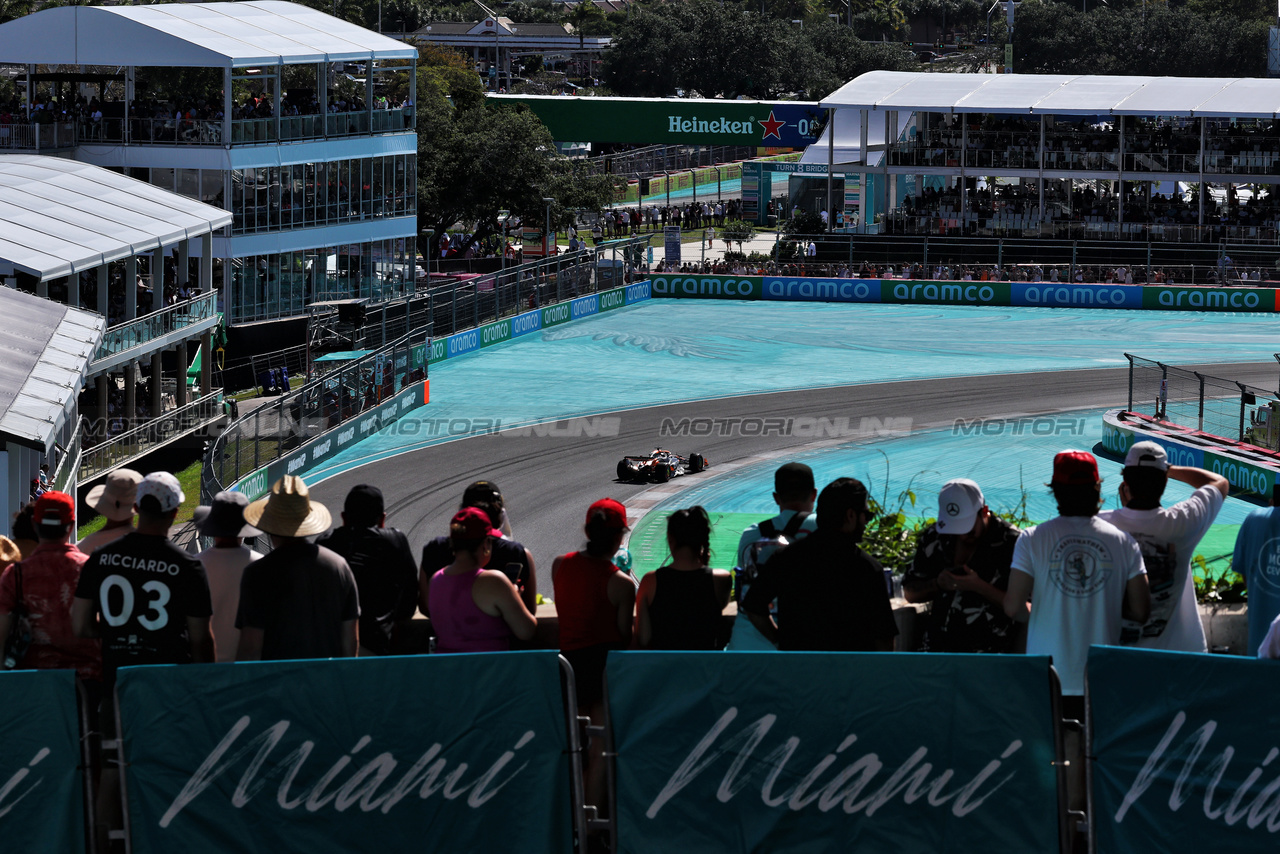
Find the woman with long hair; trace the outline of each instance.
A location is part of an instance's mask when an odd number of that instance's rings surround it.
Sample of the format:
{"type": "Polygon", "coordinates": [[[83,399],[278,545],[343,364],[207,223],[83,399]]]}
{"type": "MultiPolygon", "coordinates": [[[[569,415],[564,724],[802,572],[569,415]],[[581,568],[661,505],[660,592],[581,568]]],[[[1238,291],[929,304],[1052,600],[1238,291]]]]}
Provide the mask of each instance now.
{"type": "Polygon", "coordinates": [[[725,622],[722,615],[731,593],[731,576],[726,570],[710,569],[710,518],[703,507],[696,506],[675,511],[668,519],[668,543],[672,558],[669,564],[645,575],[641,581],[637,601],[636,637],[639,646],[648,649],[673,650],[712,650],[724,648],[725,622]]]}

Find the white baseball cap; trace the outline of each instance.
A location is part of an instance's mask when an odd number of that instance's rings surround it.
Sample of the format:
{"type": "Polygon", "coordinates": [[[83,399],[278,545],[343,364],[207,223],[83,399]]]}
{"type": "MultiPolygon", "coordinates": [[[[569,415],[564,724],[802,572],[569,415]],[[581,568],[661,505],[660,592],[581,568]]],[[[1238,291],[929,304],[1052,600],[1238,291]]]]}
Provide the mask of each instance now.
{"type": "Polygon", "coordinates": [[[1124,463],[1124,467],[1151,467],[1163,471],[1167,471],[1169,467],[1166,451],[1159,445],[1152,441],[1142,441],[1134,444],[1127,452],[1124,463]]]}
{"type": "Polygon", "coordinates": [[[952,536],[967,534],[973,530],[978,513],[985,504],[984,496],[979,486],[972,480],[962,478],[949,481],[942,488],[939,494],[939,509],[936,526],[939,533],[952,536]]]}
{"type": "Polygon", "coordinates": [[[135,502],[140,506],[144,497],[151,496],[159,503],[161,513],[169,513],[179,508],[186,498],[176,477],[169,472],[155,472],[144,476],[137,486],[135,502]]]}

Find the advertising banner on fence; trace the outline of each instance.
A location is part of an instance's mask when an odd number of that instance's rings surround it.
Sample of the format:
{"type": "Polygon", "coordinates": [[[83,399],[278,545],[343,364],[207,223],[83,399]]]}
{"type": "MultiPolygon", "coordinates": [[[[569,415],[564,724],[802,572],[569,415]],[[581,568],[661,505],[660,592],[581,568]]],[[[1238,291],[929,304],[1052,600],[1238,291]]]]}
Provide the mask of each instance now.
{"type": "Polygon", "coordinates": [[[356,851],[563,852],[570,850],[570,808],[567,748],[558,659],[555,652],[516,653],[128,668],[120,672],[118,688],[125,749],[133,852],[149,854],[269,851],[321,854],[356,851]]]}
{"type": "Polygon", "coordinates": [[[84,820],[79,727],[74,671],[0,671],[0,731],[3,735],[3,746],[0,750],[0,849],[15,852],[84,852],[84,820]]]}
{"type": "Polygon", "coordinates": [[[1272,764],[1278,753],[1277,734],[1280,730],[1280,664],[1239,657],[1093,646],[1089,654],[1087,675],[1092,718],[1093,810],[1097,853],[1108,854],[1153,851],[1275,852],[1280,828],[1280,764],[1272,764]]]}
{"type": "Polygon", "coordinates": [[[700,144],[805,148],[816,141],[825,120],[825,112],[814,102],[773,102],[700,99],[672,99],[498,95],[498,100],[524,103],[540,118],[556,141],[633,143],[645,145],[662,144],[700,144]]]}
{"type": "Polygon", "coordinates": [[[1034,283],[1010,282],[1011,304],[1017,306],[1086,307],[1132,309],[1139,309],[1143,307],[1142,287],[1132,286],[1098,284],[1034,283]]]}
{"type": "Polygon", "coordinates": [[[1270,289],[1254,288],[1175,287],[1147,286],[1142,288],[1143,308],[1157,310],[1273,312],[1278,310],[1277,295],[1280,291],[1270,289]]]}
{"type": "Polygon", "coordinates": [[[1203,451],[1203,467],[1227,478],[1234,490],[1259,496],[1270,498],[1276,481],[1276,472],[1244,461],[1225,456],[1209,451],[1203,451]]]}
{"type": "Polygon", "coordinates": [[[881,279],[833,279],[764,277],[762,296],[765,300],[876,303],[881,301],[881,279]]]}
{"type": "Polygon", "coordinates": [[[1118,459],[1122,459],[1133,444],[1139,441],[1153,441],[1165,450],[1171,465],[1205,468],[1205,451],[1200,447],[1181,444],[1162,436],[1136,432],[1111,422],[1119,411],[1113,410],[1104,415],[1102,447],[1105,452],[1118,459]]]}
{"type": "Polygon", "coordinates": [[[608,699],[617,756],[619,851],[631,853],[662,851],[733,852],[893,852],[1056,851],[1058,826],[1048,658],[1023,656],[775,653],[631,653],[610,655],[607,670],[608,699]]]}
{"type": "Polygon", "coordinates": [[[747,277],[685,274],[657,274],[650,277],[653,297],[699,298],[704,299],[743,299],[756,300],[761,298],[763,278],[759,277],[747,277]]]}
{"type": "Polygon", "coordinates": [[[917,303],[930,304],[1011,306],[1011,284],[1007,282],[887,280],[881,286],[882,301],[886,303],[917,303]]]}

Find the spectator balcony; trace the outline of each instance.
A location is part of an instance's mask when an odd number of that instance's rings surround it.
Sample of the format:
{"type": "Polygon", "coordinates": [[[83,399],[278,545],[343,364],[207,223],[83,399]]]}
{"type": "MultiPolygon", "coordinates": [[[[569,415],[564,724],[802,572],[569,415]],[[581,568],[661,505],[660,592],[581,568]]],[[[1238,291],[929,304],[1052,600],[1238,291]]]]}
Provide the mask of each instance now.
{"type": "Polygon", "coordinates": [[[108,328],[89,368],[89,376],[114,369],[143,355],[167,349],[182,341],[188,340],[216,327],[221,319],[217,310],[217,293],[212,291],[186,301],[108,328]]]}

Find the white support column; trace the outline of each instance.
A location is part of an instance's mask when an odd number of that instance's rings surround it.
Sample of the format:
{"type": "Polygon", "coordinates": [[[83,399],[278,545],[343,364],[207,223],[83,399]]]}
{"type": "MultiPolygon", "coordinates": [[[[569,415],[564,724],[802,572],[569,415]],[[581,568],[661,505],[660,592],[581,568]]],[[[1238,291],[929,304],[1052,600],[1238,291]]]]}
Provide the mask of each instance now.
{"type": "MultiPolygon", "coordinates": [[[[202,295],[213,291],[213,282],[212,269],[213,265],[212,250],[212,233],[206,233],[200,236],[201,245],[200,250],[201,254],[200,259],[198,284],[202,295]]],[[[224,283],[224,288],[229,292],[229,283],[224,283]]],[[[224,298],[228,295],[224,292],[224,298]]]]}
{"type": "Polygon", "coordinates": [[[138,383],[139,363],[135,360],[131,360],[124,365],[125,401],[125,410],[124,414],[126,429],[131,429],[137,421],[136,396],[138,383]]]}
{"type": "Polygon", "coordinates": [[[68,303],[69,307],[79,308],[81,303],[80,272],[73,272],[68,277],[67,283],[68,303]]]}
{"type": "Polygon", "coordinates": [[[47,279],[42,279],[37,282],[36,289],[36,295],[47,299],[49,295],[49,283],[47,279]]]}
{"type": "Polygon", "coordinates": [[[281,141],[281,110],[283,75],[283,59],[275,67],[274,76],[273,111],[275,130],[274,138],[277,142],[281,141]]]}
{"type": "Polygon", "coordinates": [[[835,225],[834,192],[834,142],[836,131],[836,110],[830,107],[827,111],[828,135],[827,166],[827,201],[826,208],[828,216],[828,230],[833,230],[835,225]]]}
{"type": "MultiPolygon", "coordinates": [[[[967,161],[968,157],[967,136],[967,122],[963,113],[959,117],[961,125],[961,151],[959,159],[960,177],[960,214],[962,221],[967,219],[969,204],[967,188],[967,161]]],[[[994,197],[994,189],[990,188],[993,195],[994,197]]]]}
{"type": "Polygon", "coordinates": [[[137,318],[137,285],[138,267],[136,255],[130,255],[125,262],[124,286],[125,290],[125,322],[137,318]]]}
{"type": "Polygon", "coordinates": [[[163,363],[162,352],[158,351],[151,354],[150,373],[150,397],[151,417],[155,418],[160,416],[163,410],[162,383],[162,367],[163,363]]]}
{"type": "MultiPolygon", "coordinates": [[[[232,139],[232,119],[233,111],[232,88],[233,70],[230,67],[223,69],[223,105],[222,138],[223,148],[230,148],[232,139]]],[[[223,198],[230,199],[229,193],[223,198]]],[[[228,210],[230,210],[230,203],[228,203],[228,210]]]]}
{"type": "Polygon", "coordinates": [[[859,174],[859,204],[856,224],[858,233],[866,233],[867,211],[869,201],[868,171],[869,161],[868,146],[869,134],[869,110],[860,110],[860,136],[859,161],[863,167],[859,174]]]}
{"type": "Polygon", "coordinates": [[[1046,116],[1040,115],[1039,141],[1037,161],[1038,165],[1039,220],[1042,224],[1045,219],[1045,180],[1044,176],[1045,164],[1046,120],[1046,116]]]}
{"type": "Polygon", "coordinates": [[[894,111],[885,110],[884,115],[884,128],[883,147],[881,161],[881,177],[882,185],[880,189],[881,203],[881,213],[887,219],[890,208],[889,181],[888,165],[889,161],[888,146],[892,136],[891,123],[894,111]]]}

